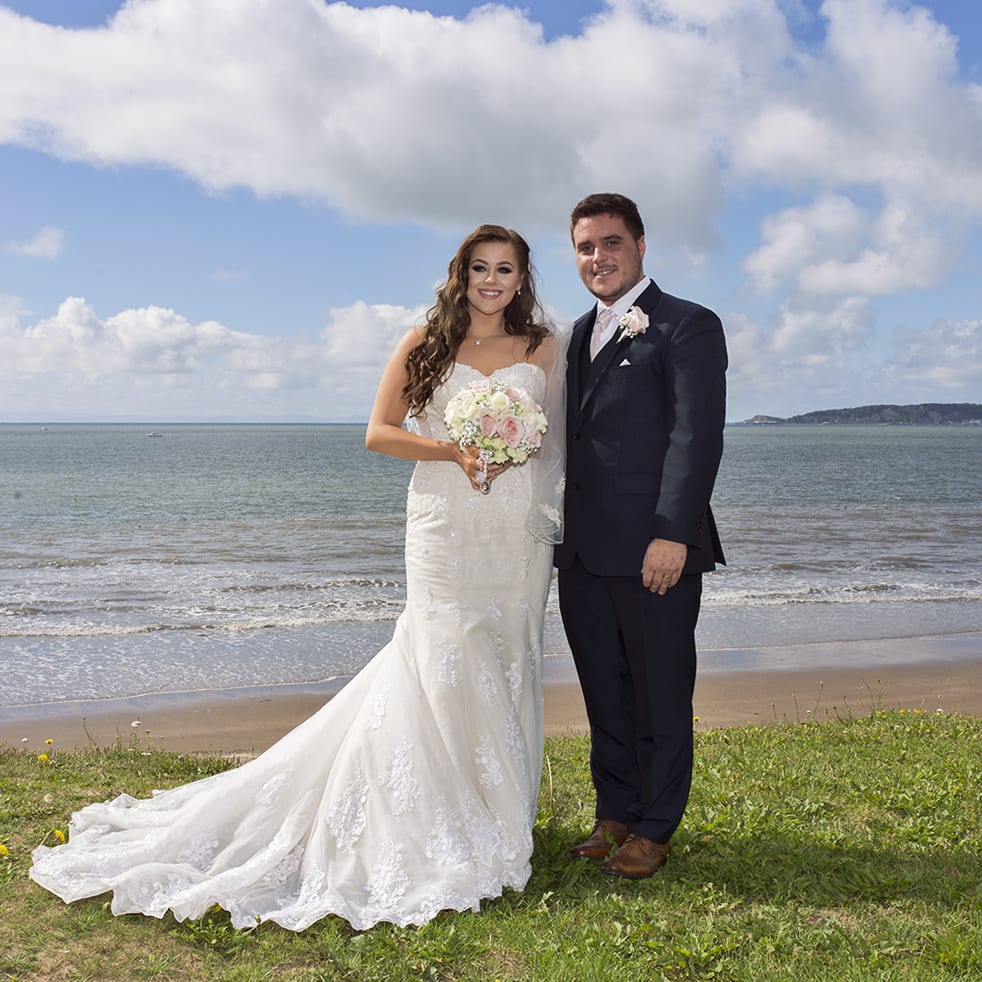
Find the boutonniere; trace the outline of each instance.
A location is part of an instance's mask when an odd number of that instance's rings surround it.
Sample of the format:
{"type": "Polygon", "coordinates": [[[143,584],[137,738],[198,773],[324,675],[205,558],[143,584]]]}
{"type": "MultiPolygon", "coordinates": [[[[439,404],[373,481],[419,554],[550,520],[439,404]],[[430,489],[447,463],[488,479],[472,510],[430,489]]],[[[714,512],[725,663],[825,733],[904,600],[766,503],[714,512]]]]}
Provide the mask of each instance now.
{"type": "Polygon", "coordinates": [[[626,337],[633,338],[646,332],[649,324],[649,319],[646,313],[636,306],[632,306],[627,312],[618,319],[618,325],[621,329],[621,333],[618,338],[618,343],[626,337]]]}

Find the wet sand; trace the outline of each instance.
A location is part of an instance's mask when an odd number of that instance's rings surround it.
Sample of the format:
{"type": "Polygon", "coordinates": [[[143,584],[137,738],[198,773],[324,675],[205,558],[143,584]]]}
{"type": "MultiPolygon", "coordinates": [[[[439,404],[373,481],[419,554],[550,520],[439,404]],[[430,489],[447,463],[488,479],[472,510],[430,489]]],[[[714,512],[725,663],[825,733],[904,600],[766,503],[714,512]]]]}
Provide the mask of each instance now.
{"type": "MultiPolygon", "coordinates": [[[[982,634],[958,636],[797,646],[754,652],[707,652],[696,685],[694,708],[697,729],[849,717],[884,709],[905,709],[982,716],[982,634]],[[734,668],[734,664],[751,664],[752,668],[734,668]]],[[[122,699],[0,709],[0,745],[39,749],[51,738],[53,748],[67,749],[137,740],[143,748],[184,752],[243,754],[261,752],[324,704],[337,689],[322,685],[288,685],[201,693],[158,694],[122,699]]],[[[546,735],[587,733],[586,714],[569,658],[551,658],[547,660],[545,692],[546,735]]]]}

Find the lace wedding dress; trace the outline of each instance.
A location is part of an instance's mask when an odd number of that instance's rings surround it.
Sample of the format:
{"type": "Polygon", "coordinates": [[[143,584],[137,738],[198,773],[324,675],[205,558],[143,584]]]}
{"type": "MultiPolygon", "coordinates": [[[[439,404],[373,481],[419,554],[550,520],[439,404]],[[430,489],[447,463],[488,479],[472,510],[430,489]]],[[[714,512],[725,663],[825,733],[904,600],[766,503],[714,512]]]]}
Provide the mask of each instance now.
{"type": "MultiPolygon", "coordinates": [[[[262,755],[230,771],[139,800],[124,794],[112,801],[88,806],[73,816],[68,844],[35,850],[31,878],[67,902],[112,891],[112,912],[197,918],[215,903],[228,911],[237,928],[268,920],[298,931],[330,913],[361,930],[382,921],[420,926],[442,910],[479,910],[480,900],[499,896],[505,886],[520,891],[528,881],[542,754],[541,640],[544,607],[550,581],[552,549],[525,531],[533,474],[540,461],[535,458],[500,475],[488,496],[474,491],[460,469],[444,462],[418,462],[408,493],[406,542],[407,604],[389,644],[330,702],[262,755]]],[[[458,364],[419,423],[422,434],[448,440],[442,414],[449,399],[481,373],[458,364]]],[[[541,368],[521,362],[494,374],[544,402],[546,379],[541,368]]]]}

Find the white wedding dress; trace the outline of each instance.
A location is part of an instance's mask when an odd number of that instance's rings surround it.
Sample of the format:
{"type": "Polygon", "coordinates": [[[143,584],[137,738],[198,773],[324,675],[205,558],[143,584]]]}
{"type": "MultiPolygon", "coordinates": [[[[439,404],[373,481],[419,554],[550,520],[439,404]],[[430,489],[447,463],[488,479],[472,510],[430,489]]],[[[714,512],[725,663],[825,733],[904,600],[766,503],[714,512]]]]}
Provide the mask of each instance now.
{"type": "MultiPolygon", "coordinates": [[[[408,493],[406,542],[407,604],[389,644],[328,704],[256,759],[227,772],[139,800],[126,795],[87,807],[73,815],[68,844],[35,850],[31,878],[67,902],[112,891],[112,912],[196,918],[218,903],[238,928],[269,920],[297,931],[332,913],[363,930],[381,921],[420,926],[442,910],[479,910],[480,900],[523,888],[528,880],[543,747],[542,628],[553,550],[525,531],[532,475],[540,460],[534,456],[527,464],[504,471],[486,496],[473,490],[460,468],[445,462],[418,462],[408,493]]],[[[481,374],[467,365],[457,365],[419,422],[422,434],[448,440],[442,414],[450,397],[481,374]]],[[[547,381],[541,368],[520,362],[494,375],[524,388],[542,405],[547,381]]]]}

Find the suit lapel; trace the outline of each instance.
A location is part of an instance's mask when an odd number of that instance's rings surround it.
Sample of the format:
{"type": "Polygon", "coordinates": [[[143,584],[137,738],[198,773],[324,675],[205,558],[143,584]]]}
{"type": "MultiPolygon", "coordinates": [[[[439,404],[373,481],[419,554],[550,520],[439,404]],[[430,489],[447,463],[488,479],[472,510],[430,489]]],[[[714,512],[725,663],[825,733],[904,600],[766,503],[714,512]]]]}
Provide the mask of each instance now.
{"type": "Polygon", "coordinates": [[[589,343],[589,339],[596,316],[596,308],[581,316],[574,324],[567,355],[567,362],[570,367],[567,398],[570,407],[578,407],[580,403],[580,394],[586,381],[582,368],[584,353],[584,345],[589,343]]]}

